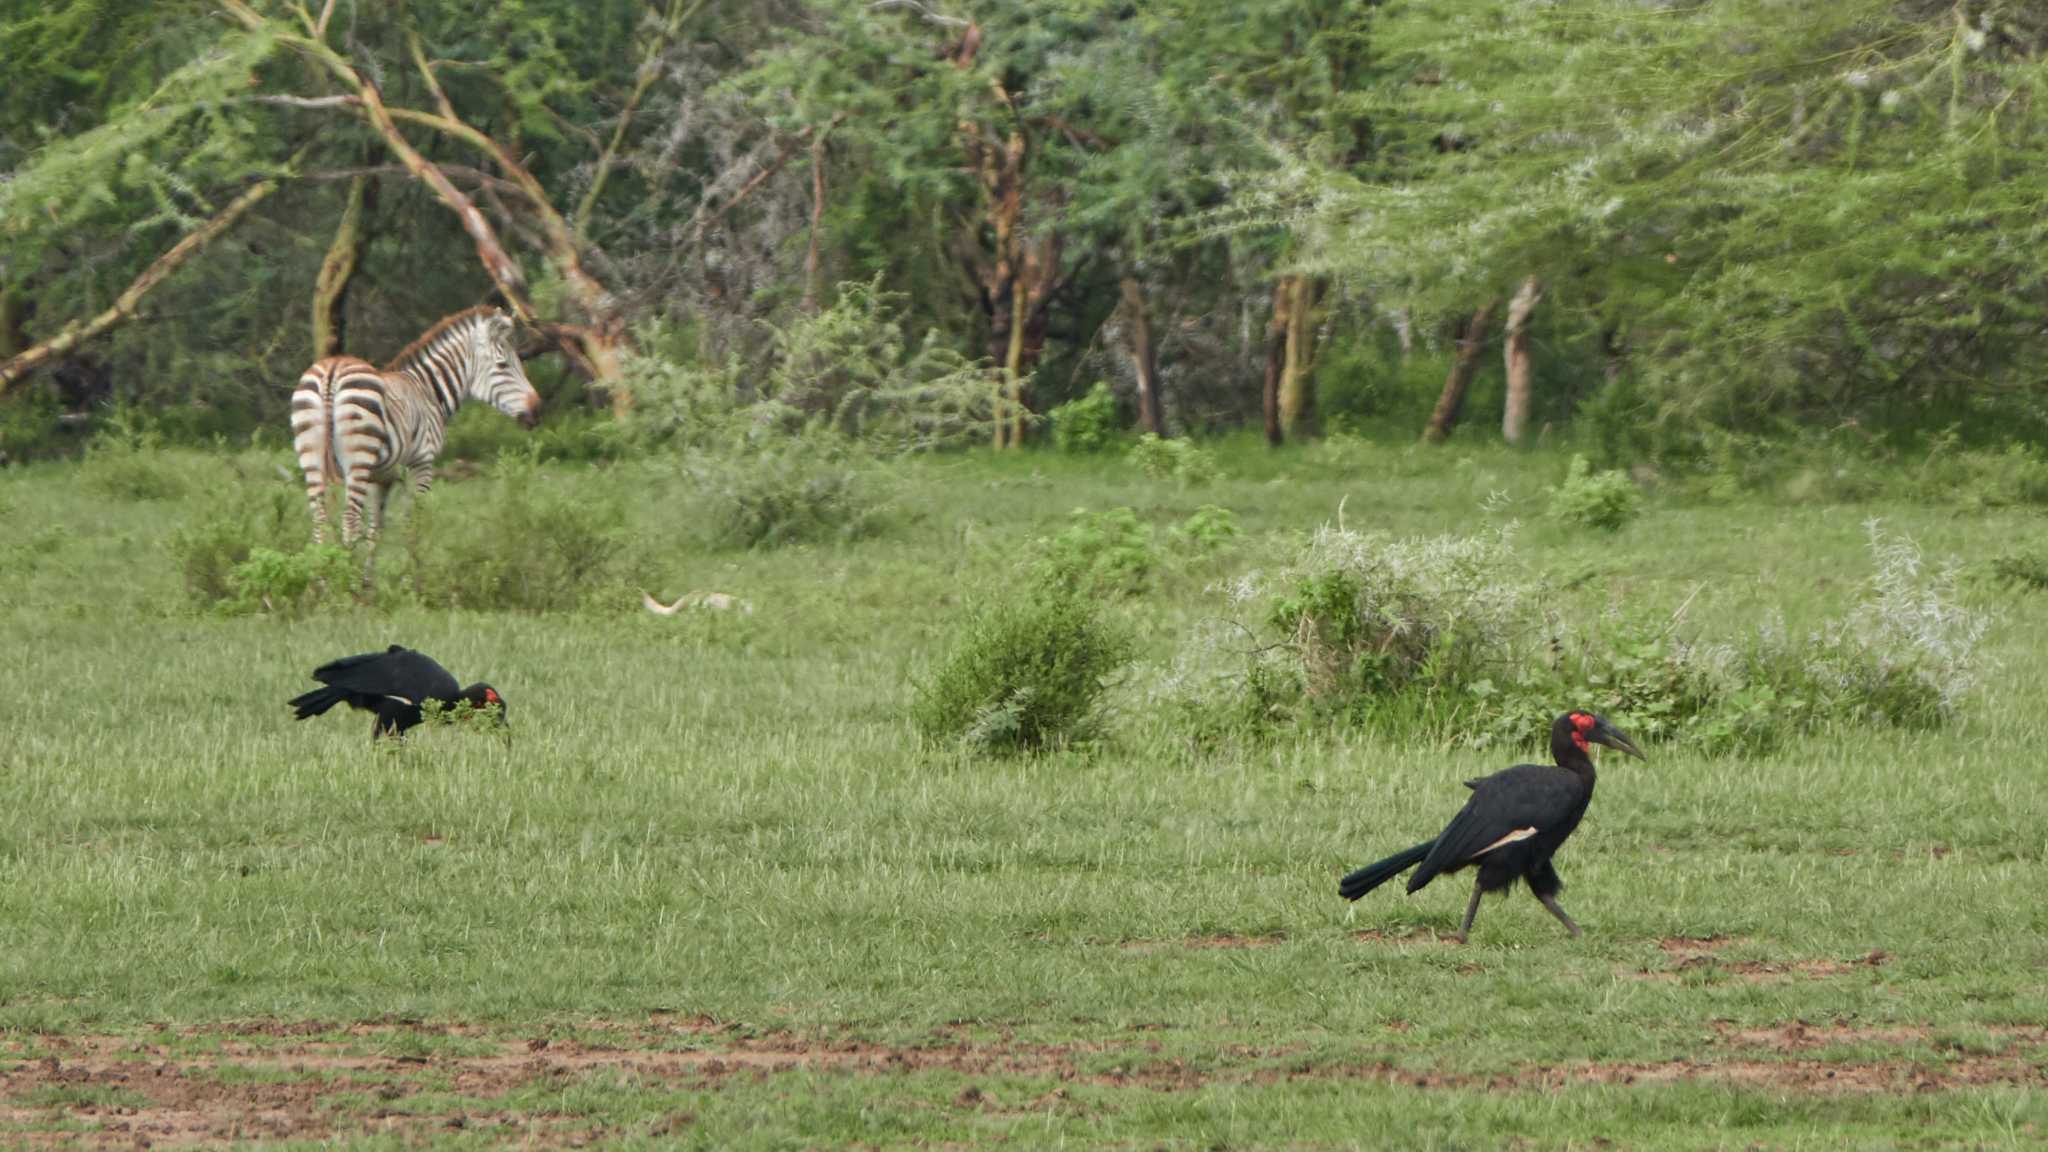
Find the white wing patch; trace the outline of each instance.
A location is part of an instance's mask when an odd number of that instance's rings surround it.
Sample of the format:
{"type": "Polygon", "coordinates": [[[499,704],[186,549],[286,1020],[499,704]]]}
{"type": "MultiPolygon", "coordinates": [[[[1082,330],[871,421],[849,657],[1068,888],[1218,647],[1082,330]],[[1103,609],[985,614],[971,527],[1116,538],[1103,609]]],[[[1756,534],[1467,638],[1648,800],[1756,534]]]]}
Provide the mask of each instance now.
{"type": "Polygon", "coordinates": [[[1507,845],[1529,839],[1535,836],[1539,830],[1532,826],[1514,830],[1501,837],[1473,854],[1475,858],[1507,845]]]}
{"type": "Polygon", "coordinates": [[[387,699],[394,700],[406,705],[411,706],[415,704],[415,701],[399,695],[387,695],[387,699]]]}

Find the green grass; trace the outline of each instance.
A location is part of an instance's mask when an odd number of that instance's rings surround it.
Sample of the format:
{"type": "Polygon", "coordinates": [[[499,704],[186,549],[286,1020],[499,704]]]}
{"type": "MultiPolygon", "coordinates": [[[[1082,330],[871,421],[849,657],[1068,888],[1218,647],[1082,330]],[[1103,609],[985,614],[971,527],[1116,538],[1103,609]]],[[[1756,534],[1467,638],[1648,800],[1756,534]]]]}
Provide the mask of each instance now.
{"type": "MultiPolygon", "coordinates": [[[[364,1088],[326,1110],[332,1136],[368,1146],[607,1138],[714,1146],[1063,1144],[1092,1147],[2025,1147],[2048,1133],[2048,821],[2040,754],[2048,729],[2041,600],[1973,584],[2004,668],[1957,726],[1935,732],[1853,729],[1793,741],[1764,756],[1709,758],[1670,747],[1608,766],[1586,823],[1558,860],[1586,938],[1571,942],[1526,894],[1486,904],[1469,947],[1435,943],[1463,911],[1460,882],[1345,905],[1333,892],[1341,871],[1434,832],[1462,800],[1461,780],[1506,764],[1511,754],[1327,728],[1200,750],[1142,692],[1201,626],[1225,613],[1219,578],[1285,563],[1299,534],[1330,518],[1400,534],[1461,531],[1519,516],[1522,551],[1569,613],[1671,611],[1733,631],[1777,608],[1795,623],[1847,604],[1868,570],[1863,521],[1876,514],[1938,556],[1980,565],[2040,530],[2038,513],[1915,505],[1691,504],[1657,496],[1618,534],[1578,531],[1542,515],[1566,457],[1468,448],[1281,452],[1224,444],[1221,481],[1196,488],[1148,478],[1117,457],[947,457],[900,468],[897,528],[861,544],[742,553],[705,550],[670,468],[549,464],[555,483],[626,493],[631,537],[618,594],[576,614],[349,609],[292,620],[204,615],[188,605],[165,543],[235,471],[261,486],[284,456],[166,457],[175,485],[83,483],[76,464],[0,471],[0,758],[0,1112],[16,1131],[80,1131],[128,1093],[36,1081],[29,1060],[75,1038],[111,1035],[197,1054],[233,1021],[426,1021],[372,1043],[395,1097],[364,1088]],[[1242,532],[1222,561],[1174,561],[1146,593],[1113,603],[1143,647],[1099,747],[989,761],[921,747],[908,717],[912,680],[942,654],[967,603],[1014,578],[1034,539],[1060,531],[1073,509],[1129,506],[1162,533],[1206,503],[1231,509],[1242,532]],[[444,730],[373,750],[358,714],[294,724],[283,704],[321,660],[394,642],[416,646],[509,697],[513,745],[444,730]],[[637,1051],[868,1046],[898,1059],[807,1061],[750,1075],[597,1066],[503,1084],[455,1071],[496,1044],[614,1029],[637,1051]],[[754,616],[644,614],[633,584],[665,598],[703,588],[747,597],[754,616]],[[1729,1037],[1798,1021],[1845,1028],[1835,1043],[1793,1052],[1729,1037]],[[1660,941],[1728,936],[1689,962],[1660,941]],[[649,1023],[672,1016],[719,1022],[678,1038],[649,1023]],[[1877,1088],[1829,1088],[1815,1061],[1877,1088]],[[375,1113],[434,1120],[393,1134],[375,1113]],[[919,1060],[953,1045],[987,1058],[919,1060]]],[[[431,495],[441,522],[462,516],[491,485],[455,480],[431,495]]]]}

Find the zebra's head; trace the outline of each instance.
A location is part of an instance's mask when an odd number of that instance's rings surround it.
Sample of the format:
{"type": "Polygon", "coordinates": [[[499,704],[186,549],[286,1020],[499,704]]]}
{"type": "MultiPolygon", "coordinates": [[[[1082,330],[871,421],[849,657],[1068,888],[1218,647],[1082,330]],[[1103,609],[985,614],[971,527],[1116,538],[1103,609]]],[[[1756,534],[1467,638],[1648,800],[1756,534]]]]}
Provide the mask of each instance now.
{"type": "Polygon", "coordinates": [[[473,328],[471,352],[478,369],[470,373],[467,391],[471,398],[488,403],[528,428],[535,426],[539,419],[541,399],[526,377],[514,340],[514,321],[501,311],[491,311],[473,328]]]}

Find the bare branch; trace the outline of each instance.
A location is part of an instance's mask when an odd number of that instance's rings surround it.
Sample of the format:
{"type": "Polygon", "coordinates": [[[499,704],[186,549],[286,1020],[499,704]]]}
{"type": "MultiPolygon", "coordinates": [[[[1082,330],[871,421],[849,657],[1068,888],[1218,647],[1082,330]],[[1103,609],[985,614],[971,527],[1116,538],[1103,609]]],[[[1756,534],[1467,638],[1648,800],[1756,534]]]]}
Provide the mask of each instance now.
{"type": "Polygon", "coordinates": [[[950,16],[935,12],[918,0],[874,0],[869,6],[869,11],[878,11],[891,8],[908,8],[914,10],[927,21],[944,27],[957,28],[969,27],[973,22],[963,18],[950,16]]]}
{"type": "Polygon", "coordinates": [[[0,395],[6,392],[36,368],[133,317],[144,296],[234,224],[254,206],[275,191],[278,182],[272,178],[250,187],[201,227],[188,234],[150,264],[106,310],[88,320],[73,320],[55,335],[0,364],[0,395]]]}
{"type": "Polygon", "coordinates": [[[639,104],[660,73],[659,59],[677,35],[682,25],[702,7],[707,0],[694,0],[686,10],[682,6],[682,0],[670,0],[669,17],[643,57],[636,76],[635,84],[621,112],[614,132],[600,154],[591,184],[574,215],[575,232],[580,237],[587,236],[590,218],[639,104]]]}
{"type": "Polygon", "coordinates": [[[408,46],[414,61],[442,116],[451,122],[460,122],[459,117],[439,84],[432,67],[425,55],[419,38],[416,32],[408,30],[407,36],[408,46]]]}

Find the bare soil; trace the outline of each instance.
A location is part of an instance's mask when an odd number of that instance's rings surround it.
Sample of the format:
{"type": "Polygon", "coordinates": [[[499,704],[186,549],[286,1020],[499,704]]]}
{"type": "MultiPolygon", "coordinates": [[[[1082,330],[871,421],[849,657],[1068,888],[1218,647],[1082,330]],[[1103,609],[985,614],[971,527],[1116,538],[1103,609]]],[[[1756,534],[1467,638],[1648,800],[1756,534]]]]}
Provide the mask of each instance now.
{"type": "MultiPolygon", "coordinates": [[[[335,1026],[315,1022],[251,1021],[191,1030],[158,1029],[134,1035],[0,1036],[0,1142],[10,1146],[132,1148],[214,1145],[382,1133],[424,1135],[433,1130],[482,1130],[537,1147],[575,1147],[604,1135],[589,1119],[515,1108],[507,1100],[537,1085],[556,1095],[582,1081],[635,1082],[696,1092],[806,1070],[881,1077],[933,1071],[1044,1082],[1001,1102],[989,1084],[970,1084],[952,1103],[963,1110],[1040,1105],[1077,1083],[1162,1092],[1196,1090],[1214,1083],[1362,1079],[1423,1089],[1549,1090],[1579,1084],[1625,1085],[1717,1081],[1806,1093],[1931,1091],[1989,1083],[2048,1089],[2048,1027],[1980,1028],[1993,1042],[1944,1052],[1928,1026],[1783,1023],[1760,1028],[1717,1024],[1710,1058],[1669,1061],[1525,1065],[1493,1076],[1436,1072],[1378,1058],[1335,1063],[1307,1058],[1297,1049],[1230,1046],[1195,1064],[1164,1056],[1160,1039],[1144,1030],[1101,1043],[1027,1044],[1008,1037],[974,1040],[962,1025],[918,1045],[885,1045],[834,1036],[754,1035],[703,1018],[659,1017],[647,1021],[579,1024],[574,1035],[508,1035],[470,1026],[408,1022],[335,1026]],[[1844,1045],[1915,1049],[1850,1060],[1815,1059],[1814,1050],[1844,1045]]],[[[695,1121],[680,1112],[659,1122],[675,1132],[695,1121]]]]}

